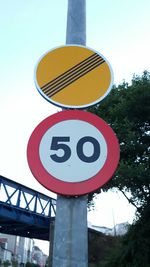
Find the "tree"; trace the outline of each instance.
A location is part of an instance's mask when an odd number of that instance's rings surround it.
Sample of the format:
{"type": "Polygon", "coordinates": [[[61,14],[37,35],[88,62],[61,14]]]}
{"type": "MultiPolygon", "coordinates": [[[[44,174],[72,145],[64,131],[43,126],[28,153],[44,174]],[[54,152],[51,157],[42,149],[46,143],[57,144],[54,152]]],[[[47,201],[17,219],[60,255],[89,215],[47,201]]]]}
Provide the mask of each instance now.
{"type": "Polygon", "coordinates": [[[12,259],[11,263],[12,261],[12,266],[15,267],[19,266],[18,265],[18,261],[14,259],[12,259]]]}
{"type": "MultiPolygon", "coordinates": [[[[135,76],[134,75],[131,86],[125,82],[117,87],[115,85],[110,95],[99,105],[90,109],[90,111],[103,118],[115,131],[118,137],[120,145],[120,163],[116,172],[111,180],[107,184],[103,186],[103,190],[108,190],[112,188],[118,188],[130,202],[137,207],[138,215],[137,221],[131,226],[129,231],[125,236],[119,246],[112,253],[106,264],[102,267],[150,267],[150,242],[149,238],[150,234],[150,172],[149,168],[150,164],[149,158],[150,146],[150,77],[149,73],[145,71],[141,77],[135,76]],[[131,192],[131,197],[127,196],[127,192],[131,192]]],[[[93,195],[88,196],[92,199],[93,195]]],[[[99,193],[99,190],[94,193],[99,193]]]]}
{"type": "Polygon", "coordinates": [[[150,210],[149,206],[146,206],[144,210],[143,210],[139,219],[136,223],[131,226],[127,234],[122,238],[122,242],[119,245],[117,249],[113,250],[112,254],[108,257],[108,261],[107,262],[103,267],[150,267],[150,237],[149,239],[150,233],[150,210]]]}
{"type": "MultiPolygon", "coordinates": [[[[111,126],[117,135],[120,145],[120,161],[119,166],[113,178],[107,184],[103,186],[103,190],[107,190],[113,188],[117,188],[127,197],[130,202],[139,208],[150,202],[150,183],[149,160],[149,153],[150,149],[149,145],[150,121],[150,77],[149,73],[145,71],[141,77],[134,75],[131,86],[125,82],[117,87],[115,86],[108,97],[105,98],[101,104],[91,108],[89,110],[102,118],[111,126]],[[131,196],[129,200],[125,192],[131,192],[131,196]]],[[[92,199],[93,195],[92,193],[88,198],[92,199]]],[[[100,193],[99,189],[96,193],[100,193]]]]}
{"type": "Polygon", "coordinates": [[[111,252],[112,248],[116,247],[118,244],[120,240],[120,237],[116,237],[108,235],[106,235],[100,232],[98,232],[92,229],[89,229],[88,234],[88,263],[91,264],[95,264],[99,266],[101,266],[98,264],[102,264],[102,263],[107,261],[108,255],[111,252]]]}
{"type": "Polygon", "coordinates": [[[3,262],[4,267],[7,267],[11,265],[10,261],[8,260],[7,260],[3,262]]]}

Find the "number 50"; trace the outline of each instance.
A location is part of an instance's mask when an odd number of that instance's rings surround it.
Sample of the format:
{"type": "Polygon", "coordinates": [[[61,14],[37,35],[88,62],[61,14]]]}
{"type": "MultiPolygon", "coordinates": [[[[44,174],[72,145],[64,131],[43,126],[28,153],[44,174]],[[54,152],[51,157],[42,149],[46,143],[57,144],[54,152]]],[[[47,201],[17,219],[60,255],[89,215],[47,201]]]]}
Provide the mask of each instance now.
{"type": "MultiPolygon", "coordinates": [[[[76,149],[77,154],[80,160],[84,162],[90,163],[94,162],[99,158],[100,154],[100,145],[98,141],[94,137],[88,136],[84,136],[86,137],[83,137],[77,142],[76,149]],[[88,156],[84,154],[83,147],[85,143],[91,143],[93,146],[93,151],[92,155],[88,156]]],[[[51,143],[50,150],[54,150],[57,151],[60,149],[64,151],[63,156],[58,156],[56,153],[51,155],[50,156],[53,161],[60,163],[62,163],[68,160],[71,156],[71,149],[68,144],[65,144],[70,142],[70,137],[66,136],[54,136],[51,143]]]]}

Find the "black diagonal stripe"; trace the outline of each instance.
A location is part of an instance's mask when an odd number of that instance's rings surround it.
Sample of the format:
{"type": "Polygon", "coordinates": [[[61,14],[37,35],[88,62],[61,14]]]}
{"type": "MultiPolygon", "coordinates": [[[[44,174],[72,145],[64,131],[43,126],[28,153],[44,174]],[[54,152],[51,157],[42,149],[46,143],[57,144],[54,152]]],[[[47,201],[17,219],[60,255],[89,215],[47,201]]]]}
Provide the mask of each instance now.
{"type": "Polygon", "coordinates": [[[93,54],[89,57],[77,64],[68,70],[57,77],[40,88],[44,90],[47,86],[51,85],[56,82],[57,82],[62,79],[68,75],[72,73],[76,70],[83,66],[83,65],[88,64],[88,62],[98,57],[99,58],[101,57],[97,54],[95,53],[93,54]]]}
{"type": "Polygon", "coordinates": [[[78,73],[82,71],[86,68],[100,60],[104,60],[98,56],[98,57],[90,59],[91,60],[85,63],[81,65],[83,66],[81,66],[73,69],[73,70],[66,74],[61,77],[55,81],[53,81],[46,86],[43,90],[44,93],[46,93],[47,89],[48,91],[50,87],[52,89],[65,81],[67,82],[70,78],[71,77],[75,76],[78,73]]]}
{"type": "Polygon", "coordinates": [[[100,58],[99,58],[97,59],[93,62],[92,62],[89,64],[84,66],[84,68],[81,68],[77,71],[72,74],[74,75],[70,75],[64,80],[59,82],[59,83],[52,85],[54,86],[49,86],[49,87],[45,89],[44,93],[46,94],[50,94],[52,92],[58,90],[56,89],[61,89],[61,87],[73,80],[73,81],[78,79],[78,75],[79,77],[81,73],[81,76],[83,76],[85,72],[86,75],[87,70],[91,69],[92,67],[97,66],[97,62],[99,65],[99,63],[104,62],[104,60],[100,58]]]}
{"type": "Polygon", "coordinates": [[[105,62],[104,60],[102,61],[97,63],[96,65],[92,66],[86,70],[87,71],[83,73],[85,74],[81,73],[79,73],[81,74],[77,76],[79,77],[73,77],[75,78],[71,80],[67,83],[66,83],[60,87],[53,89],[52,93],[51,91],[46,93],[47,96],[50,97],[51,97],[66,87],[80,78],[86,74],[91,71],[105,62]]]}

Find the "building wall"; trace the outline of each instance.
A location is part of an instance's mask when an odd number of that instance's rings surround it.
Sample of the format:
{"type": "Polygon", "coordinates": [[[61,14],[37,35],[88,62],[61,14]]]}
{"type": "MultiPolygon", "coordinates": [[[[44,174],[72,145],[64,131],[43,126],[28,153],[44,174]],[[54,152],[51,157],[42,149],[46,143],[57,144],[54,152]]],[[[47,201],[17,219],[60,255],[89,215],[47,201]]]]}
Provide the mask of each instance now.
{"type": "Polygon", "coordinates": [[[4,249],[0,247],[0,257],[3,261],[7,260],[11,261],[12,258],[18,261],[19,265],[21,263],[25,264],[27,261],[31,262],[32,258],[32,252],[34,244],[34,242],[33,240],[28,238],[15,236],[4,234],[0,234],[0,239],[5,238],[7,242],[6,241],[4,245],[4,249]]]}
{"type": "Polygon", "coordinates": [[[12,252],[7,249],[8,241],[9,240],[5,237],[0,236],[0,259],[3,261],[7,261],[5,260],[11,261],[12,253],[12,252]]]}

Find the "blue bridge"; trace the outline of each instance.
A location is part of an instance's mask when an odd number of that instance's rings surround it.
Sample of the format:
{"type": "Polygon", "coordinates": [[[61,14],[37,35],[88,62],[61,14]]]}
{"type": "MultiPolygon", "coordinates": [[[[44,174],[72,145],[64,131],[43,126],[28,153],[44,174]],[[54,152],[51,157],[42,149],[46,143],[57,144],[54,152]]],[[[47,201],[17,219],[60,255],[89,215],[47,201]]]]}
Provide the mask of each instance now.
{"type": "Polygon", "coordinates": [[[50,227],[50,223],[53,223],[55,219],[56,209],[56,200],[50,197],[29,188],[16,182],[2,176],[0,176],[0,233],[4,233],[14,235],[22,236],[30,238],[34,238],[44,240],[49,240],[50,233],[49,232],[50,227]]]}

